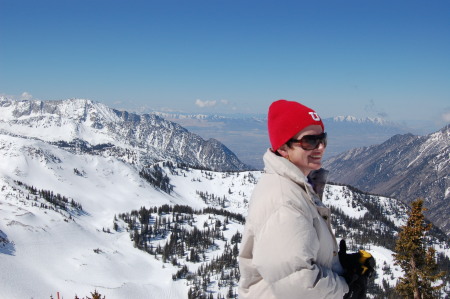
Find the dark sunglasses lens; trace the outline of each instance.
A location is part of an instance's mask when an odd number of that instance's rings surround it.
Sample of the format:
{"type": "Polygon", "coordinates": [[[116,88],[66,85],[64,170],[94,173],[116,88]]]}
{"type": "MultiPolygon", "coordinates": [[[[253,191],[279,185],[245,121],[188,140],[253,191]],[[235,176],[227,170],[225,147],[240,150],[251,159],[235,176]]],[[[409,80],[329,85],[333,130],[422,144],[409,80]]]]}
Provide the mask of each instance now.
{"type": "Polygon", "coordinates": [[[301,143],[303,148],[309,150],[315,149],[318,145],[319,144],[319,140],[313,137],[316,137],[314,136],[306,136],[302,138],[302,143],[301,143]]]}
{"type": "Polygon", "coordinates": [[[304,148],[306,150],[311,150],[315,149],[320,145],[318,144],[323,143],[324,147],[326,147],[327,143],[326,137],[326,133],[322,133],[324,134],[316,135],[307,135],[303,137],[302,136],[301,142],[302,148],[304,148]]]}

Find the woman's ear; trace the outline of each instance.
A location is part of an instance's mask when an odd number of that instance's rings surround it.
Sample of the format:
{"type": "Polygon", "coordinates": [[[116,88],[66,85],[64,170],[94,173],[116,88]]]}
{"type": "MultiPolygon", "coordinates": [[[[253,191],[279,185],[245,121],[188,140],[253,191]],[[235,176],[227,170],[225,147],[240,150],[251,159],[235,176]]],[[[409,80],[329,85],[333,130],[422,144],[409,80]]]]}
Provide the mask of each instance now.
{"type": "Polygon", "coordinates": [[[288,151],[288,146],[285,144],[281,146],[277,151],[281,156],[288,159],[289,155],[287,149],[288,151]]]}

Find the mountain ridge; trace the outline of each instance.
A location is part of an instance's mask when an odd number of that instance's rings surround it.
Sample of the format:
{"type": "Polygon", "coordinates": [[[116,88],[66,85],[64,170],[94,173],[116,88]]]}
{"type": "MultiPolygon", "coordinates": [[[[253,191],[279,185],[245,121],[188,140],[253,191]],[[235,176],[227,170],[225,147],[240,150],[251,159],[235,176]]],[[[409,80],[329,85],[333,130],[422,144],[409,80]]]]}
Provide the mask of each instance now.
{"type": "Polygon", "coordinates": [[[436,132],[425,136],[418,136],[411,134],[396,135],[379,145],[353,149],[325,161],[324,167],[330,170],[330,180],[340,183],[349,184],[366,191],[398,198],[408,203],[419,197],[425,198],[425,206],[429,209],[426,213],[428,217],[446,232],[450,234],[450,221],[448,217],[450,197],[450,180],[449,176],[450,162],[450,144],[449,140],[450,132],[450,124],[436,132]]]}
{"type": "Polygon", "coordinates": [[[175,162],[182,162],[197,167],[209,168],[215,170],[247,170],[251,168],[243,163],[224,145],[217,140],[212,138],[206,140],[175,123],[166,120],[156,115],[150,114],[142,115],[111,109],[104,105],[90,100],[78,99],[55,101],[39,101],[33,100],[17,101],[0,98],[0,130],[25,137],[29,136],[36,137],[48,142],[83,140],[91,145],[105,144],[112,143],[122,152],[131,151],[139,158],[136,162],[141,167],[146,164],[153,163],[162,159],[170,159],[175,162]],[[44,127],[48,130],[40,130],[44,127]],[[47,133],[51,130],[51,134],[47,133]]]}
{"type": "MultiPolygon", "coordinates": [[[[267,122],[267,115],[263,114],[256,113],[238,114],[232,114],[230,113],[226,114],[210,113],[212,114],[192,113],[182,113],[153,111],[150,113],[159,115],[167,119],[194,119],[201,120],[210,119],[214,120],[235,119],[253,119],[258,120],[263,122],[267,122]]],[[[322,119],[325,121],[343,122],[356,123],[371,123],[381,125],[388,125],[403,126],[399,123],[393,122],[381,117],[357,117],[350,115],[339,115],[341,116],[327,117],[322,119]]]]}

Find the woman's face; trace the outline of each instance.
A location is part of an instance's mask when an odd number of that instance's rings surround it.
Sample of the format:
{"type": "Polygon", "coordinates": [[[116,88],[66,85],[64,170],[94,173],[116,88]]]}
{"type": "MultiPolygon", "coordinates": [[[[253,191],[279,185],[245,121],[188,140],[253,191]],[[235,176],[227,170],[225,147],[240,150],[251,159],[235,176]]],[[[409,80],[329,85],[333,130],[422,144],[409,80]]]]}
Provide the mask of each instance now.
{"type": "MultiPolygon", "coordinates": [[[[292,143],[290,147],[286,144],[285,144],[278,149],[278,151],[283,157],[287,159],[299,168],[306,176],[313,170],[317,170],[321,168],[322,164],[322,159],[325,149],[325,145],[321,142],[316,149],[311,150],[307,150],[303,149],[299,143],[292,143]]],[[[298,140],[307,135],[320,135],[323,131],[321,125],[312,125],[305,128],[292,138],[298,140]]]]}

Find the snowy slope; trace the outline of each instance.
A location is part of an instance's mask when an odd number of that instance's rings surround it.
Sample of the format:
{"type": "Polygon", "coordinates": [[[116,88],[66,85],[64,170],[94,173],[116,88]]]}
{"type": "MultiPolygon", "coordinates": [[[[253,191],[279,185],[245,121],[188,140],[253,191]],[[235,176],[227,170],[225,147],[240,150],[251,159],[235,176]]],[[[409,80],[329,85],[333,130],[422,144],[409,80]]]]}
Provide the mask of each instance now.
{"type": "MultiPolygon", "coordinates": [[[[327,185],[324,192],[323,201],[326,206],[336,208],[341,210],[343,214],[352,218],[360,221],[366,214],[370,212],[361,201],[357,200],[352,191],[347,186],[327,185]]],[[[377,272],[378,276],[375,277],[375,283],[381,286],[384,278],[390,286],[394,287],[398,278],[404,274],[398,266],[394,266],[393,251],[382,246],[370,244],[361,246],[360,244],[354,247],[365,249],[370,252],[376,260],[377,266],[377,272]],[[387,275],[383,269],[387,264],[392,272],[392,275],[387,275]]],[[[369,196],[370,200],[376,203],[385,211],[386,217],[398,227],[406,224],[407,217],[407,211],[404,206],[400,205],[398,201],[394,199],[378,196],[369,196]]],[[[345,236],[338,237],[338,242],[344,237],[349,245],[354,244],[350,233],[355,228],[347,227],[345,236]]],[[[379,226],[382,223],[378,222],[379,226]]]]}
{"type": "Polygon", "coordinates": [[[0,254],[2,267],[1,276],[0,298],[46,298],[58,291],[62,292],[67,296],[77,294],[87,294],[97,288],[110,298],[124,298],[127,293],[135,294],[134,298],[143,298],[150,294],[154,294],[154,298],[178,298],[187,292],[182,284],[171,282],[171,270],[165,270],[145,253],[133,248],[127,234],[108,234],[103,232],[103,228],[111,228],[115,214],[145,205],[160,205],[164,203],[179,203],[202,206],[200,202],[186,198],[172,197],[157,191],[137,175],[135,169],[113,158],[83,155],[74,155],[43,143],[6,136],[0,136],[1,193],[0,198],[0,229],[9,240],[9,254],[0,254]],[[54,211],[32,206],[33,200],[26,200],[27,191],[15,184],[14,179],[40,189],[51,190],[73,199],[81,204],[86,214],[74,215],[74,220],[68,220],[68,214],[63,215],[54,211]],[[76,167],[84,172],[83,176],[76,175],[73,171],[76,167]],[[93,250],[98,248],[102,249],[102,254],[96,254],[93,250]]]}
{"type": "MultiPolygon", "coordinates": [[[[89,295],[95,289],[108,298],[187,298],[189,286],[184,279],[173,281],[172,276],[178,268],[134,247],[129,233],[124,229],[113,231],[113,220],[116,215],[138,209],[143,206],[147,207],[174,204],[186,205],[199,209],[209,205],[245,215],[251,192],[261,173],[256,172],[225,173],[185,168],[171,170],[164,168],[174,188],[170,195],[157,190],[140,177],[132,166],[114,158],[91,155],[77,155],[40,141],[0,135],[0,162],[2,166],[0,174],[0,262],[2,266],[0,284],[0,298],[48,298],[58,292],[66,298],[89,295]],[[65,211],[40,208],[39,203],[49,204],[40,198],[35,201],[23,184],[40,189],[52,190],[74,200],[82,205],[82,211],[73,210],[65,211]],[[223,200],[201,199],[199,193],[207,193],[223,200]]],[[[327,185],[324,200],[327,205],[340,208],[347,215],[356,219],[363,217],[367,210],[345,186],[327,185]]],[[[376,283],[381,285],[383,279],[387,279],[393,284],[401,272],[393,266],[392,252],[380,246],[364,245],[377,259],[378,265],[376,283]],[[382,269],[386,265],[392,266],[388,272],[382,269]]],[[[224,233],[227,240],[237,231],[243,232],[243,225],[232,222],[224,233]]],[[[393,199],[373,196],[372,200],[381,202],[388,212],[394,210],[393,199]]],[[[225,242],[217,241],[218,248],[210,250],[206,258],[210,260],[224,249],[225,242]]],[[[212,222],[209,215],[199,215],[195,217],[197,227],[203,227],[205,222],[212,222]]],[[[404,211],[400,210],[392,219],[400,224],[404,223],[404,211]]],[[[189,263],[184,261],[194,273],[201,264],[189,263]]],[[[211,288],[224,294],[213,281],[211,288]]],[[[168,239],[161,239],[159,243],[163,244],[168,239]]]]}
{"type": "MultiPolygon", "coordinates": [[[[331,185],[326,185],[325,192],[323,199],[324,203],[329,207],[335,207],[343,210],[344,214],[352,218],[361,219],[365,214],[369,212],[367,208],[354,198],[352,191],[349,187],[345,186],[331,185]]],[[[398,227],[400,227],[406,224],[407,216],[407,210],[405,206],[395,199],[382,196],[369,195],[369,200],[379,205],[384,212],[386,217],[398,227]]]]}
{"type": "MultiPolygon", "coordinates": [[[[395,286],[399,277],[403,275],[401,267],[394,265],[393,255],[398,233],[402,226],[406,225],[408,216],[407,215],[409,208],[398,199],[374,195],[360,191],[350,186],[340,185],[332,185],[328,184],[325,188],[323,198],[324,204],[332,209],[333,213],[332,221],[338,241],[343,238],[346,239],[348,245],[355,251],[359,249],[363,249],[369,251],[375,258],[377,267],[374,281],[377,286],[389,285],[391,288],[395,286]]],[[[430,242],[437,252],[442,253],[449,257],[450,253],[448,238],[442,231],[435,228],[428,235],[430,242]]],[[[450,286],[447,281],[446,289],[443,290],[443,294],[449,294],[450,286]]]]}
{"type": "MultiPolygon", "coordinates": [[[[220,173],[201,170],[179,170],[187,176],[173,175],[174,190],[170,195],[157,190],[138,175],[134,167],[115,158],[92,155],[77,155],[37,140],[0,135],[0,229],[1,233],[0,252],[1,275],[0,298],[47,298],[58,291],[66,297],[77,294],[85,296],[96,289],[109,298],[186,298],[188,288],[183,282],[171,280],[176,269],[170,265],[164,266],[151,256],[133,247],[128,232],[107,233],[103,230],[113,231],[113,216],[145,206],[159,206],[163,204],[174,204],[187,205],[199,209],[207,206],[197,193],[208,192],[228,199],[220,204],[211,201],[210,206],[227,207],[230,211],[245,213],[247,206],[244,202],[249,196],[258,173],[220,173]],[[49,190],[74,200],[82,205],[82,212],[45,209],[40,207],[41,202],[48,205],[43,199],[34,200],[35,196],[18,182],[43,190],[49,190]],[[93,251],[100,248],[99,254],[93,251]]],[[[230,226],[229,233],[234,233],[238,230],[242,231],[242,225],[230,226]]],[[[198,223],[203,224],[203,219],[199,216],[198,223]]]]}

